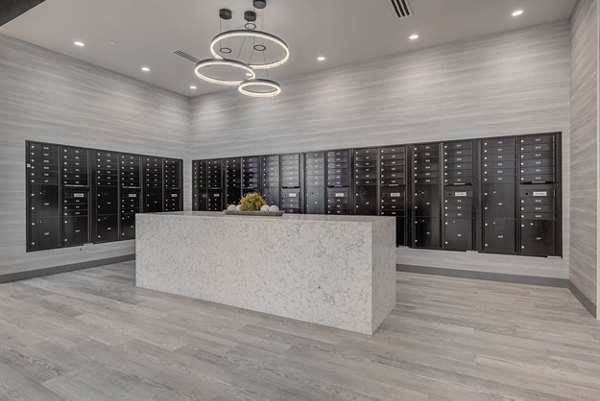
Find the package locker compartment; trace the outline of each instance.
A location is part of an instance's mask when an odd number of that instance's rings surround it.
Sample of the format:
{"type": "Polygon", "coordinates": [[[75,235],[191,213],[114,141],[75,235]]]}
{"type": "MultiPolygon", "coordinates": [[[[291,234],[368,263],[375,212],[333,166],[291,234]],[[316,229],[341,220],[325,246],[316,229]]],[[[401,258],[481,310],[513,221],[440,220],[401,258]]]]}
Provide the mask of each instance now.
{"type": "Polygon", "coordinates": [[[519,142],[522,146],[523,145],[546,144],[555,142],[554,135],[555,134],[545,134],[541,135],[531,135],[519,138],[519,142]]]}
{"type": "Polygon", "coordinates": [[[141,191],[138,189],[121,189],[120,198],[121,196],[120,207],[120,213],[134,213],[140,213],[142,209],[141,204],[141,191]]]}
{"type": "Polygon", "coordinates": [[[141,187],[140,183],[141,183],[139,170],[133,171],[127,171],[122,169],[120,175],[121,180],[120,183],[121,187],[130,187],[137,188],[141,187]]]}
{"type": "MultiPolygon", "coordinates": [[[[516,146],[483,146],[482,153],[484,157],[489,156],[493,158],[498,158],[498,156],[506,156],[515,155],[517,150],[516,146]]],[[[500,158],[505,160],[505,157],[500,158]]]]}
{"type": "Polygon", "coordinates": [[[63,171],[62,176],[62,182],[63,186],[89,186],[88,176],[88,172],[83,172],[69,173],[63,171]]]}
{"type": "Polygon", "coordinates": [[[206,190],[197,190],[193,195],[193,210],[196,211],[203,211],[207,210],[207,194],[206,190]]]}
{"type": "Polygon", "coordinates": [[[555,221],[551,220],[529,220],[521,219],[520,226],[520,254],[528,256],[551,256],[555,255],[555,230],[556,228],[555,221]]]}
{"type": "Polygon", "coordinates": [[[281,202],[280,209],[288,213],[295,214],[302,213],[302,204],[301,193],[299,189],[281,189],[281,202]]]}
{"type": "Polygon", "coordinates": [[[208,189],[207,194],[207,211],[223,211],[223,201],[222,191],[219,189],[208,189]]]}
{"type": "Polygon", "coordinates": [[[35,251],[59,248],[60,246],[60,224],[61,218],[57,216],[58,217],[36,218],[31,218],[29,225],[29,240],[28,247],[29,251],[35,251]]]}
{"type": "Polygon", "coordinates": [[[104,216],[97,216],[95,224],[95,243],[110,242],[119,240],[118,222],[119,224],[118,215],[108,215],[104,216]]]}
{"type": "Polygon", "coordinates": [[[414,219],[413,228],[413,247],[417,248],[434,249],[440,249],[440,218],[432,218],[418,217],[414,219]]]}
{"type": "Polygon", "coordinates": [[[360,215],[378,215],[377,192],[377,186],[357,186],[355,189],[355,206],[354,210],[355,214],[360,215]]]}
{"type": "Polygon", "coordinates": [[[446,172],[457,171],[472,171],[473,169],[473,163],[471,162],[460,162],[450,163],[445,160],[445,168],[446,172]]]}
{"type": "Polygon", "coordinates": [[[70,217],[89,216],[89,191],[87,190],[81,191],[63,190],[62,217],[70,217]]]}
{"type": "Polygon", "coordinates": [[[119,202],[118,201],[118,189],[115,187],[106,187],[98,187],[96,191],[96,215],[102,215],[117,214],[119,202]]]}
{"type": "Polygon", "coordinates": [[[228,184],[226,188],[226,205],[238,205],[241,199],[242,193],[242,189],[240,184],[238,180],[234,183],[228,184]]]}
{"type": "Polygon", "coordinates": [[[482,189],[483,215],[484,220],[491,219],[516,219],[516,197],[514,184],[484,184],[482,189]]]}
{"type": "Polygon", "coordinates": [[[369,148],[367,149],[356,149],[354,152],[354,161],[357,162],[376,162],[378,157],[378,149],[376,148],[369,148]]]}
{"type": "Polygon", "coordinates": [[[121,240],[126,240],[135,239],[135,214],[121,214],[120,231],[119,235],[121,240]]]}
{"type": "Polygon", "coordinates": [[[59,174],[57,169],[52,171],[43,171],[35,170],[30,168],[28,175],[29,183],[33,185],[37,184],[44,185],[58,185],[59,181],[59,174]]]}
{"type": "Polygon", "coordinates": [[[455,142],[447,142],[443,144],[444,151],[450,151],[468,149],[472,149],[473,147],[473,142],[471,141],[459,141],[455,142]]]}
{"type": "Polygon", "coordinates": [[[324,187],[306,187],[306,204],[305,208],[307,214],[326,214],[326,206],[325,191],[324,187]]]}
{"type": "Polygon", "coordinates": [[[145,194],[145,201],[144,199],[145,209],[144,207],[145,212],[162,212],[163,208],[162,189],[148,189],[145,194]]]}
{"type": "Polygon", "coordinates": [[[30,185],[30,201],[29,205],[30,209],[30,216],[35,218],[56,217],[60,215],[60,207],[58,186],[54,185],[30,185]]]}
{"type": "Polygon", "coordinates": [[[507,219],[490,219],[484,221],[483,234],[483,251],[488,253],[511,254],[516,253],[515,246],[516,238],[516,221],[507,219]]]}
{"type": "Polygon", "coordinates": [[[348,188],[327,188],[327,214],[337,214],[344,215],[349,214],[350,209],[349,190],[348,188]]]}
{"type": "Polygon", "coordinates": [[[181,189],[170,189],[165,189],[164,202],[164,211],[167,212],[179,211],[182,210],[181,203],[182,202],[181,195],[181,189]]]}
{"type": "Polygon", "coordinates": [[[62,247],[79,246],[89,242],[88,233],[88,215],[83,217],[66,217],[62,219],[62,230],[63,236],[62,247]]]}
{"type": "Polygon", "coordinates": [[[141,157],[134,155],[121,154],[120,161],[120,169],[121,187],[141,187],[141,179],[140,174],[141,170],[140,166],[141,162],[141,157]]]}
{"type": "Polygon", "coordinates": [[[450,250],[465,251],[474,249],[473,242],[473,219],[462,219],[446,218],[444,222],[444,240],[443,249],[450,250]]]}
{"type": "Polygon", "coordinates": [[[263,188],[263,189],[262,193],[268,205],[275,205],[279,207],[280,203],[280,191],[278,187],[266,187],[268,188],[263,188]]]}
{"type": "Polygon", "coordinates": [[[440,217],[440,189],[438,185],[416,184],[414,190],[414,215],[417,217],[440,217]]]}

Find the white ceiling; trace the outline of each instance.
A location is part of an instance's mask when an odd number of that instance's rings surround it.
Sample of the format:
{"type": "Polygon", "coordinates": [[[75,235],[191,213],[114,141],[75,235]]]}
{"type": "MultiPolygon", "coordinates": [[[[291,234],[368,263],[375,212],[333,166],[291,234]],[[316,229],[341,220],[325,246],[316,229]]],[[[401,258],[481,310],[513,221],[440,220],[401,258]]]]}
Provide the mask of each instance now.
{"type": "MultiPolygon", "coordinates": [[[[283,66],[270,71],[271,78],[282,79],[323,69],[391,55],[472,37],[516,29],[568,18],[576,0],[409,0],[414,16],[399,20],[393,11],[390,0],[269,0],[264,16],[265,30],[283,38],[291,49],[291,59],[283,66]],[[516,18],[510,14],[517,8],[522,8],[525,14],[516,18]],[[417,41],[410,41],[407,36],[414,33],[421,35],[417,41]],[[316,61],[318,55],[326,56],[326,62],[316,61]]],[[[242,26],[244,10],[251,9],[251,0],[46,0],[45,2],[0,28],[0,32],[81,60],[133,77],[187,96],[194,96],[219,90],[232,90],[200,81],[193,73],[193,64],[172,54],[176,50],[183,50],[199,59],[210,58],[208,43],[219,31],[218,9],[226,7],[234,12],[231,28],[242,26]],[[75,40],[84,41],[85,48],[73,46],[75,40]],[[152,68],[148,74],[141,71],[143,64],[152,68]],[[188,87],[192,84],[198,87],[195,92],[188,87]]]]}

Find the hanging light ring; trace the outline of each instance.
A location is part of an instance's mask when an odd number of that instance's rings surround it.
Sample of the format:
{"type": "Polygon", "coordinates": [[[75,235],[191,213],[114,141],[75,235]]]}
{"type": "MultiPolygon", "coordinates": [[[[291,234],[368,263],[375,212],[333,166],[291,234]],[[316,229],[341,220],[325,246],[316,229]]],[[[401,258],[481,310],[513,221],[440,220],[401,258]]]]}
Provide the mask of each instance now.
{"type": "Polygon", "coordinates": [[[202,70],[207,67],[211,67],[215,66],[222,67],[231,67],[243,70],[250,79],[254,79],[256,75],[253,69],[246,64],[235,60],[224,59],[220,58],[221,59],[210,59],[199,61],[196,65],[194,71],[199,78],[210,83],[231,86],[237,86],[244,82],[244,80],[223,80],[211,77],[203,73],[202,70]]]}
{"type": "Polygon", "coordinates": [[[278,95],[281,93],[281,89],[280,85],[276,82],[271,80],[263,79],[248,79],[241,83],[238,87],[239,92],[247,96],[254,97],[273,97],[278,95]],[[253,90],[253,88],[265,88],[269,91],[264,92],[253,90]]]}
{"type": "Polygon", "coordinates": [[[262,64],[247,64],[254,69],[267,69],[277,67],[283,65],[289,59],[290,53],[287,44],[281,39],[274,35],[262,31],[242,30],[233,30],[224,32],[214,37],[210,45],[210,50],[213,56],[217,59],[222,59],[224,58],[217,53],[217,44],[223,40],[238,37],[248,37],[256,39],[259,39],[273,43],[281,48],[285,54],[278,60],[271,62],[266,62],[262,64]]]}

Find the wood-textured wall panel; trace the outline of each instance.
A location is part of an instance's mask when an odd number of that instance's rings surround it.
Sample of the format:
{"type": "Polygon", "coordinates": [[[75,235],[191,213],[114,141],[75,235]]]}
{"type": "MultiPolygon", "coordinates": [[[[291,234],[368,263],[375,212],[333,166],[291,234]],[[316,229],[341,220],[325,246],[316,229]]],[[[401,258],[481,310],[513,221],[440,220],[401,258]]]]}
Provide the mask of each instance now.
{"type": "Polygon", "coordinates": [[[572,161],[570,191],[571,195],[570,212],[571,217],[570,228],[570,280],[592,302],[597,303],[597,212],[598,190],[597,186],[598,142],[598,123],[597,119],[598,107],[597,89],[598,85],[598,31],[597,0],[581,0],[574,11],[571,20],[571,132],[570,150],[572,161]]]}
{"type": "Polygon", "coordinates": [[[33,140],[117,151],[132,152],[184,159],[185,207],[189,208],[190,191],[189,126],[189,104],[187,98],[58,54],[6,36],[0,36],[0,256],[0,274],[74,263],[134,253],[134,241],[128,241],[30,253],[26,253],[25,166],[25,140],[33,140]]]}
{"type": "Polygon", "coordinates": [[[407,143],[563,131],[564,241],[563,259],[546,259],[481,255],[466,253],[420,251],[409,249],[398,249],[398,262],[407,264],[566,278],[568,274],[569,104],[569,22],[564,21],[403,54],[397,57],[329,70],[313,75],[282,81],[283,93],[274,99],[250,99],[232,91],[198,97],[191,100],[192,158],[204,158],[304,151],[337,148],[407,143]]]}

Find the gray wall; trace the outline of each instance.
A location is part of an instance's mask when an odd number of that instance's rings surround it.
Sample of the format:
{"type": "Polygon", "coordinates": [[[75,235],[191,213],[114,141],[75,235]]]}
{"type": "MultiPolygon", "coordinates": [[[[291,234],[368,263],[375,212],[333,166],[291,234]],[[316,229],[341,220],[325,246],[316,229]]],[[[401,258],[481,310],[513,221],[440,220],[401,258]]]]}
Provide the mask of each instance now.
{"type": "Polygon", "coordinates": [[[597,305],[597,269],[598,261],[597,242],[598,238],[597,225],[598,209],[597,211],[598,193],[597,179],[598,173],[598,47],[598,19],[597,0],[581,0],[572,14],[571,49],[571,156],[573,161],[571,165],[571,222],[570,226],[571,236],[570,280],[589,301],[597,305]]]}
{"type": "Polygon", "coordinates": [[[118,151],[125,151],[162,156],[185,158],[185,201],[189,208],[190,165],[187,147],[189,136],[189,104],[186,98],[26,43],[0,35],[0,274],[42,268],[134,253],[134,241],[129,241],[31,253],[26,253],[25,186],[25,140],[43,141],[118,151]]]}
{"type": "Polygon", "coordinates": [[[304,77],[282,81],[283,94],[273,99],[252,99],[240,96],[234,90],[195,98],[191,102],[192,158],[205,158],[380,145],[557,131],[563,131],[564,177],[564,259],[555,259],[497,256],[472,253],[438,252],[398,248],[398,263],[549,277],[568,278],[569,176],[569,23],[565,21],[463,42],[417,51],[392,58],[330,70],[304,77]]]}

